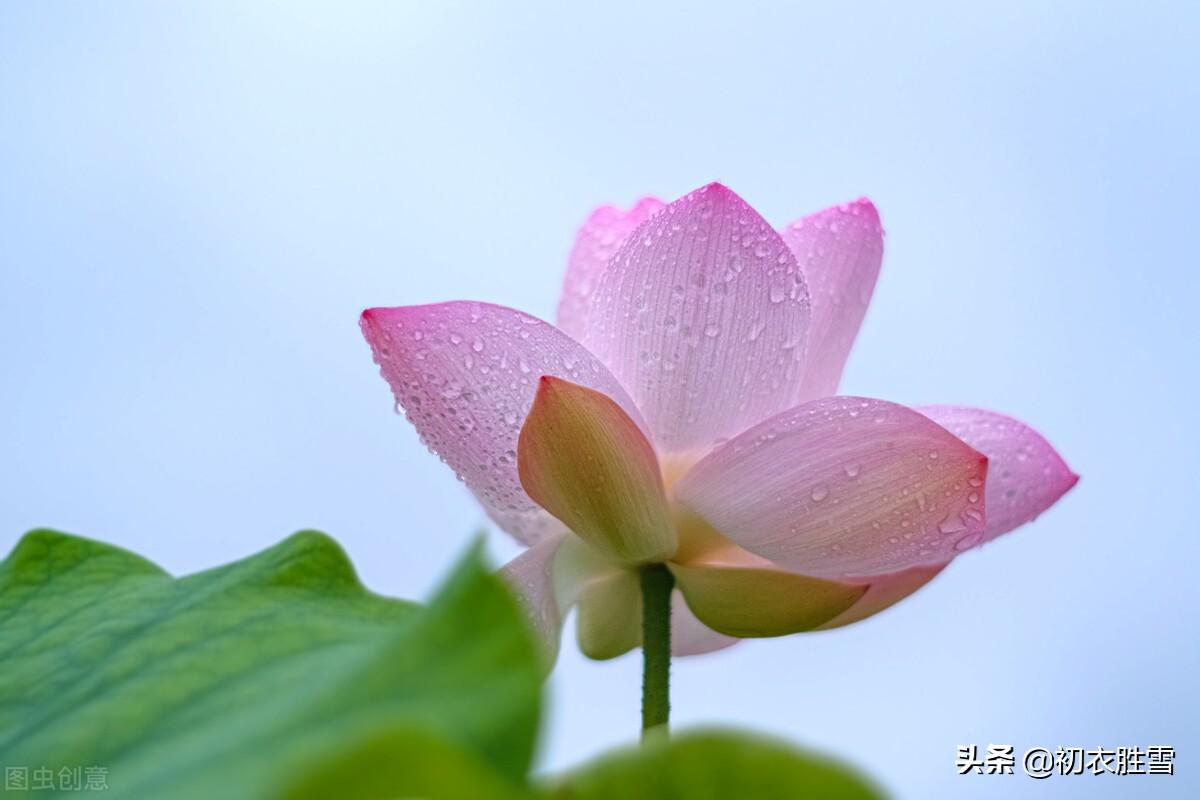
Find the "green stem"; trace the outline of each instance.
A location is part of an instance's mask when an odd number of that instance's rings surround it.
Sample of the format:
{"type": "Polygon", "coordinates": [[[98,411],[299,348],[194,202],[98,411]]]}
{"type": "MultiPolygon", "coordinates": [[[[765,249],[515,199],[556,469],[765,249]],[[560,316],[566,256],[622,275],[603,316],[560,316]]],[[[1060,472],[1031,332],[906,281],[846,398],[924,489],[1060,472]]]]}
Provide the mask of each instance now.
{"type": "Polygon", "coordinates": [[[643,567],[640,574],[643,603],[643,672],[642,725],[643,739],[651,730],[661,726],[665,732],[669,717],[669,680],[671,649],[671,595],[674,585],[674,576],[664,564],[655,564],[643,567]]]}

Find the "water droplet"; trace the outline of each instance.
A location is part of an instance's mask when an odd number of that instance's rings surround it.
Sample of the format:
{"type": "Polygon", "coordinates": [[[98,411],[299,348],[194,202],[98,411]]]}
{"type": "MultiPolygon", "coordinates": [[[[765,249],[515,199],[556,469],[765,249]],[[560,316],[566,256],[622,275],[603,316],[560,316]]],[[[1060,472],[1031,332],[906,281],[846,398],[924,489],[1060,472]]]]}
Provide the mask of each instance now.
{"type": "Polygon", "coordinates": [[[714,323],[710,323],[705,327],[704,332],[705,336],[712,338],[717,337],[720,333],[720,327],[714,323]]]}
{"type": "Polygon", "coordinates": [[[828,496],[829,490],[827,486],[822,484],[814,487],[811,492],[811,497],[813,501],[820,502],[828,496]]]}
{"type": "Polygon", "coordinates": [[[961,552],[967,550],[979,544],[982,539],[982,533],[973,533],[963,537],[954,544],[954,550],[961,552]]]}
{"type": "Polygon", "coordinates": [[[481,352],[484,348],[484,343],[482,339],[476,338],[472,344],[472,350],[477,353],[481,352]]]}
{"type": "Polygon", "coordinates": [[[958,516],[948,516],[939,523],[938,528],[941,533],[946,535],[963,531],[966,527],[958,516]]]}
{"type": "Polygon", "coordinates": [[[847,476],[851,478],[857,477],[860,473],[860,465],[855,463],[853,464],[846,464],[843,468],[847,476]]]}

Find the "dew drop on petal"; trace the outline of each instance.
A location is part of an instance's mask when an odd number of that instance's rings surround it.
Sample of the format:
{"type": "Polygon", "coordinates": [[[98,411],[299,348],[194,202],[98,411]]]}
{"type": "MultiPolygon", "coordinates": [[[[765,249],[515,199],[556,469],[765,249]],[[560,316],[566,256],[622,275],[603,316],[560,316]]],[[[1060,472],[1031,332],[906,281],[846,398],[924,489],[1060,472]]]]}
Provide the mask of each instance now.
{"type": "Polygon", "coordinates": [[[974,533],[963,537],[956,542],[954,546],[954,550],[961,552],[969,549],[977,545],[981,542],[983,533],[974,533]]]}
{"type": "Polygon", "coordinates": [[[947,535],[963,531],[967,527],[958,516],[948,516],[939,523],[938,528],[941,533],[947,535]]]}

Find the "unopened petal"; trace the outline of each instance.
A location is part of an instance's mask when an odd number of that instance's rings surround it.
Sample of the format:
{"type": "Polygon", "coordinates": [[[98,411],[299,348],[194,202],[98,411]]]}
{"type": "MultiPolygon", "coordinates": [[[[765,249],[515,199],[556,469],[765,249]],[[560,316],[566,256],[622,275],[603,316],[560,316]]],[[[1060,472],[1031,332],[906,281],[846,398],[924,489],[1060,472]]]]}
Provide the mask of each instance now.
{"type": "Polygon", "coordinates": [[[593,212],[578,232],[569,259],[556,318],[557,326],[577,340],[583,336],[599,278],[609,261],[632,231],[664,206],[663,202],[653,197],[644,197],[626,211],[610,205],[602,206],[593,212]]]}
{"type": "Polygon", "coordinates": [[[794,256],[778,233],[743,200],[723,185],[710,184],[668,205],[637,229],[625,242],[599,278],[582,341],[620,378],[643,413],[657,445],[668,455],[704,449],[793,404],[803,370],[810,310],[807,288],[794,256]]]}
{"type": "MultiPolygon", "coordinates": [[[[593,659],[604,660],[618,657],[642,645],[642,611],[639,579],[636,573],[630,572],[621,577],[607,576],[586,589],[580,602],[577,623],[578,642],[582,652],[593,659]]],[[[740,639],[717,632],[702,623],[689,608],[681,592],[676,589],[672,594],[671,618],[672,654],[677,657],[702,655],[727,648],[737,643],[740,639]]]]}
{"type": "Polygon", "coordinates": [[[672,654],[677,657],[702,655],[728,648],[739,642],[740,639],[717,632],[702,623],[689,608],[681,592],[677,590],[672,593],[672,643],[672,654]]]}
{"type": "MultiPolygon", "coordinates": [[[[604,659],[618,656],[641,645],[642,630],[640,578],[634,570],[604,557],[575,537],[567,535],[558,549],[553,568],[557,606],[565,613],[568,608],[580,605],[577,633],[582,652],[594,658],[604,659]]],[[[677,656],[700,655],[729,647],[739,640],[712,630],[699,621],[687,606],[677,588],[672,594],[672,653],[677,656]]]]}
{"type": "Polygon", "coordinates": [[[919,411],[989,457],[989,469],[986,486],[987,528],[980,541],[987,541],[1031,521],[1052,505],[1077,483],[1078,477],[1055,449],[1041,434],[1021,421],[998,413],[971,407],[941,405],[918,407],[919,411]]]}
{"type": "Polygon", "coordinates": [[[475,302],[453,302],[434,305],[370,309],[362,314],[361,327],[384,377],[391,386],[397,404],[415,426],[424,443],[460,476],[497,524],[524,543],[531,544],[563,527],[526,495],[520,484],[516,461],[518,435],[542,375],[562,377],[606,393],[636,418],[638,411],[614,377],[583,347],[550,324],[510,308],[475,302]]]}
{"type": "Polygon", "coordinates": [[[578,603],[577,638],[581,651],[591,659],[605,660],[617,657],[640,645],[642,638],[642,620],[640,582],[637,570],[621,570],[591,581],[581,592],[578,603]]]}
{"type": "Polygon", "coordinates": [[[804,377],[797,403],[835,394],[847,359],[864,317],[879,273],[883,252],[883,230],[875,206],[865,198],[852,203],[834,207],[800,219],[780,231],[796,258],[808,284],[812,307],[804,377]]]}
{"type": "Polygon", "coordinates": [[[689,607],[700,621],[710,628],[726,635],[743,638],[780,636],[814,629],[845,612],[863,596],[868,587],[814,578],[789,572],[743,550],[734,549],[715,552],[685,564],[674,563],[670,565],[689,607]]]}
{"type": "Polygon", "coordinates": [[[886,609],[906,598],[937,576],[947,565],[936,565],[929,567],[919,567],[874,578],[862,596],[849,608],[837,616],[819,626],[816,630],[825,630],[845,626],[862,620],[886,609]]]}
{"type": "Polygon", "coordinates": [[[837,579],[885,574],[915,567],[945,563],[982,534],[985,525],[983,485],[987,474],[987,458],[923,415],[891,402],[861,398],[837,397],[818,400],[784,412],[720,446],[690,469],[675,487],[675,498],[736,544],[799,574],[837,579]]]}
{"type": "Polygon", "coordinates": [[[561,379],[544,377],[520,434],[517,453],[520,478],[527,494],[592,547],[627,564],[659,562],[675,551],[675,535],[655,450],[629,415],[609,396],[561,379]]]}

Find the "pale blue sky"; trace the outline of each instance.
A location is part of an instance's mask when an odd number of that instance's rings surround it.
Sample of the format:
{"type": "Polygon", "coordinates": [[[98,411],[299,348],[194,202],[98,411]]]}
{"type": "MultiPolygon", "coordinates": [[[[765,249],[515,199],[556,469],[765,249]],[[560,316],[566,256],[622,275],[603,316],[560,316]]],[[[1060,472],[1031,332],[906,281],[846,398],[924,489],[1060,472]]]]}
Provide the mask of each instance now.
{"type": "MultiPolygon", "coordinates": [[[[775,223],[863,194],[875,199],[889,234],[882,276],[843,390],[905,402],[963,402],[1011,412],[1043,430],[1083,478],[1076,490],[1037,523],[961,559],[924,591],[893,611],[839,632],[751,643],[674,668],[677,721],[724,721],[770,730],[857,761],[903,798],[1193,797],[1199,788],[1197,580],[1197,260],[1195,254],[1200,13],[1194,3],[1003,3],[720,4],[328,4],[5,3],[0,9],[0,330],[5,370],[0,406],[0,550],[37,524],[118,542],[183,573],[245,555],[303,526],[325,529],[344,543],[371,588],[404,596],[424,596],[484,521],[469,497],[396,415],[355,323],[361,308],[473,297],[551,316],[573,231],[594,205],[655,193],[670,199],[711,180],[725,181],[775,223]],[[1176,745],[1175,777],[955,777],[956,744],[1035,746],[1176,745]]],[[[553,713],[541,764],[557,769],[636,735],[638,657],[595,665],[566,647],[552,686],[553,713]]],[[[502,534],[491,535],[497,560],[517,552],[502,534]]]]}

